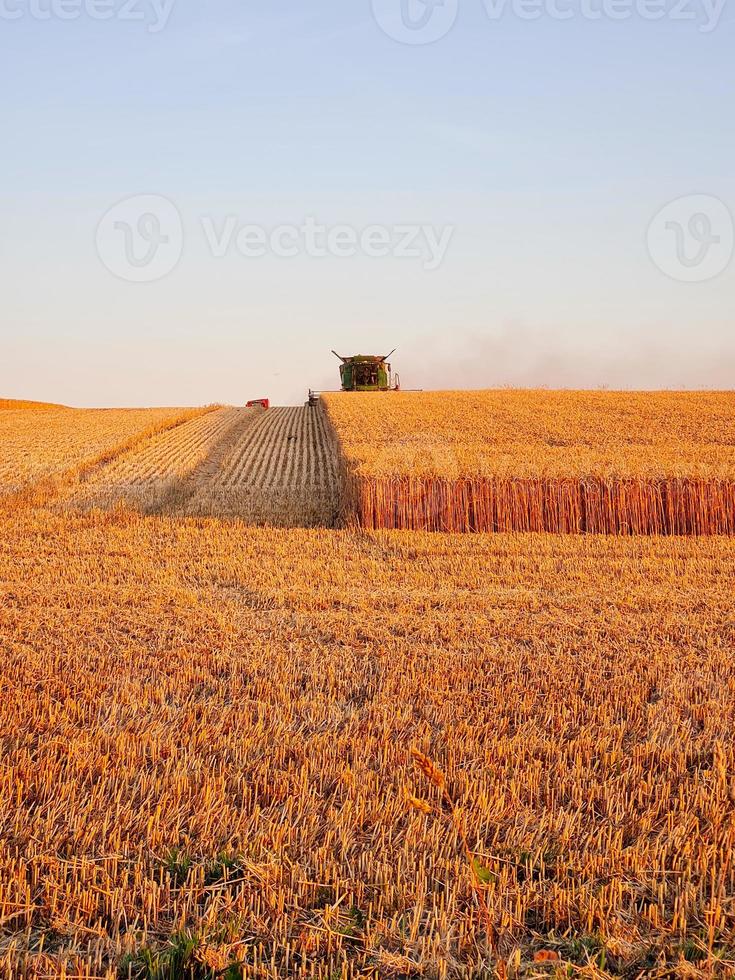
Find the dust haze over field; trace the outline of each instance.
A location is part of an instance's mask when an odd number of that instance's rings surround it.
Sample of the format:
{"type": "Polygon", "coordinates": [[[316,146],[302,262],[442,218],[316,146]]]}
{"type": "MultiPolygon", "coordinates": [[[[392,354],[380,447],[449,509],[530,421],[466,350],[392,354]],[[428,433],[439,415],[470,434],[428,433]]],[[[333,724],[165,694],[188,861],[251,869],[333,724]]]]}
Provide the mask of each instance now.
{"type": "Polygon", "coordinates": [[[543,329],[519,321],[473,333],[460,328],[438,342],[430,336],[412,344],[404,356],[412,369],[402,374],[406,387],[422,387],[428,389],[482,389],[493,386],[587,389],[605,388],[625,390],[690,389],[726,390],[732,388],[735,371],[735,349],[704,338],[693,348],[682,343],[680,332],[662,327],[655,336],[647,339],[647,332],[631,327],[623,329],[611,337],[601,338],[592,323],[586,331],[572,331],[561,324],[543,329]]]}

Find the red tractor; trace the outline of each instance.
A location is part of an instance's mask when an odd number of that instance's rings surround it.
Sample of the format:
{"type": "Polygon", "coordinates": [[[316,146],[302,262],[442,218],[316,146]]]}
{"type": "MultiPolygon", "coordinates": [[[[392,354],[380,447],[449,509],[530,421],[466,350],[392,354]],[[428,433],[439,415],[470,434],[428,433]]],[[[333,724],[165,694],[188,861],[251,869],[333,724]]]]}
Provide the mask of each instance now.
{"type": "Polygon", "coordinates": [[[268,398],[262,398],[260,399],[255,399],[248,401],[246,407],[248,408],[257,407],[261,407],[264,409],[269,409],[270,403],[268,398]]]}

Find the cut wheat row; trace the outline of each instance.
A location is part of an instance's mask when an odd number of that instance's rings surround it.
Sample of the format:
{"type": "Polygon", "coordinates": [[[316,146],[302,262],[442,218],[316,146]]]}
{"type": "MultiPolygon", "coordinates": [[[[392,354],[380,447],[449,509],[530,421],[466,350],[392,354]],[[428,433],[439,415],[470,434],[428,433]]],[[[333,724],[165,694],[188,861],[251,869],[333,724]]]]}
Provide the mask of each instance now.
{"type": "Polygon", "coordinates": [[[203,419],[197,420],[149,446],[147,451],[139,455],[133,454],[105,474],[105,481],[138,484],[184,475],[189,472],[207,457],[219,440],[240,418],[239,411],[232,409],[224,409],[203,419]]]}
{"type": "Polygon", "coordinates": [[[332,483],[335,473],[335,464],[332,453],[326,450],[324,419],[321,412],[299,408],[275,408],[265,413],[257,425],[247,432],[224,465],[216,483],[222,486],[294,487],[332,483]]]}
{"type": "Polygon", "coordinates": [[[242,410],[224,408],[187,423],[171,431],[150,439],[145,445],[122,456],[95,475],[90,484],[97,485],[118,486],[122,485],[139,486],[186,474],[206,457],[225,432],[238,421],[242,410]]]}

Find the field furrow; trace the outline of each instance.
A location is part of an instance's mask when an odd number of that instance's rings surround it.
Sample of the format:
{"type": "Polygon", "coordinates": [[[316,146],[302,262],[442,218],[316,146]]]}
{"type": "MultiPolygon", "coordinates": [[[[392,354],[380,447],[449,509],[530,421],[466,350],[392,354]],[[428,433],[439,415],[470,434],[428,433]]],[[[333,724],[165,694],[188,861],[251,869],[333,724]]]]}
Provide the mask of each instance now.
{"type": "Polygon", "coordinates": [[[274,462],[281,449],[287,427],[287,410],[276,408],[264,421],[260,434],[257,451],[254,457],[254,464],[252,468],[245,467],[248,478],[244,481],[264,489],[269,485],[271,472],[278,469],[274,462]]]}
{"type": "Polygon", "coordinates": [[[254,523],[333,525],[340,497],[336,479],[335,446],[331,443],[322,409],[278,407],[269,410],[222,408],[150,438],[95,470],[64,497],[64,506],[108,508],[122,505],[153,513],[239,518],[254,523]]]}

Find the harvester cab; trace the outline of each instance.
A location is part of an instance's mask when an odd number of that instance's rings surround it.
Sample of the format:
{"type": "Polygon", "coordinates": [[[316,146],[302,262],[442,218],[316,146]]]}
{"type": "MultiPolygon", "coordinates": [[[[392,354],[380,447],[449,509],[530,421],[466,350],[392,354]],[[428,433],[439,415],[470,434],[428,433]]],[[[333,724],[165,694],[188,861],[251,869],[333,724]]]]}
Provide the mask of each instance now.
{"type": "Polygon", "coordinates": [[[335,351],[331,351],[341,362],[340,369],[341,387],[342,391],[379,391],[400,390],[400,381],[397,374],[394,379],[388,358],[394,353],[395,349],[385,356],[375,355],[356,355],[349,357],[343,357],[335,351]]]}

